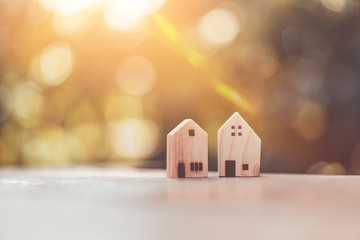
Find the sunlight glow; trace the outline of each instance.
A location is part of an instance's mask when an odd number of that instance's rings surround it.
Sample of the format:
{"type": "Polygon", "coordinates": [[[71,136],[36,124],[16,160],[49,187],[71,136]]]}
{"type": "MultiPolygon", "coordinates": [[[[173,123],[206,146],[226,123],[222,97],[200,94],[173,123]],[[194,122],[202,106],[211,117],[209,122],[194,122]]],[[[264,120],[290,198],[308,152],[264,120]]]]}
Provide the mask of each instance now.
{"type": "Polygon", "coordinates": [[[54,15],[53,23],[55,32],[59,35],[64,35],[72,33],[76,31],[78,31],[85,28],[89,26],[92,21],[91,17],[92,16],[84,12],[74,15],[69,16],[65,16],[58,14],[54,15]]]}
{"type": "Polygon", "coordinates": [[[103,1],[106,1],[104,0],[75,0],[77,1],[69,0],[39,0],[41,3],[44,9],[63,16],[72,16],[80,13],[84,11],[93,5],[103,1]]]}
{"type": "Polygon", "coordinates": [[[56,2],[56,8],[58,13],[65,16],[74,15],[79,13],[85,10],[89,5],[89,3],[92,1],[84,0],[75,0],[77,1],[69,0],[59,0],[57,1],[56,2]]]}
{"type": "Polygon", "coordinates": [[[110,0],[106,5],[104,14],[106,23],[108,24],[111,29],[122,31],[127,31],[140,28],[144,25],[144,18],[151,13],[161,7],[164,2],[163,0],[110,0]]]}

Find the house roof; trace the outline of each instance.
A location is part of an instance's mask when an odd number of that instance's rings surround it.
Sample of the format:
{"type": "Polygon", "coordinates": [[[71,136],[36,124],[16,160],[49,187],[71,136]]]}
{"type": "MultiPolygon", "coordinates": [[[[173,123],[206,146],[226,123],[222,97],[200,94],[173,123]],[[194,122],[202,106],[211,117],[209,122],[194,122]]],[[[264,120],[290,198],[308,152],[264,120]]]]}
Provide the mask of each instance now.
{"type": "Polygon", "coordinates": [[[188,125],[190,125],[195,128],[196,128],[202,132],[207,135],[207,134],[196,122],[191,119],[186,119],[184,120],[179,124],[169,133],[167,134],[169,135],[173,135],[179,131],[179,130],[188,125]]]}
{"type": "Polygon", "coordinates": [[[225,126],[228,126],[233,119],[240,119],[243,123],[244,127],[246,126],[248,128],[258,137],[256,133],[245,120],[238,112],[235,112],[219,129],[218,132],[221,132],[225,126]]]}

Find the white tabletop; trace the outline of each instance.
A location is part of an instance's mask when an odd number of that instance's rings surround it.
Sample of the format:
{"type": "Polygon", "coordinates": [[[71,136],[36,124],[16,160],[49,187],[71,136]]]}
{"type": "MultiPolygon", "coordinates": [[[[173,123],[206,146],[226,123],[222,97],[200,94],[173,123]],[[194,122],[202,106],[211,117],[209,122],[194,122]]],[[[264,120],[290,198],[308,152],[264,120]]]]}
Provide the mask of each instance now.
{"type": "Polygon", "coordinates": [[[164,170],[140,170],[136,169],[83,167],[74,168],[31,170],[11,169],[0,170],[0,240],[44,239],[48,240],[81,239],[87,240],[98,239],[108,240],[129,239],[284,239],[360,239],[360,176],[332,176],[273,174],[263,174],[259,177],[239,178],[218,178],[216,173],[210,173],[210,178],[196,179],[166,179],[164,170]]]}

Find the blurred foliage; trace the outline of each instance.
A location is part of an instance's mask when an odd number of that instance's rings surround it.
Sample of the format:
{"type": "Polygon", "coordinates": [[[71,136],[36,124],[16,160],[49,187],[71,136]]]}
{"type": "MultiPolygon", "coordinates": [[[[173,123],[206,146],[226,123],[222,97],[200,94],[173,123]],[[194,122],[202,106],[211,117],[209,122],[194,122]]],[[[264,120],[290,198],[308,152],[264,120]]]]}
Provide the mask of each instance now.
{"type": "Polygon", "coordinates": [[[268,1],[261,0],[231,1],[205,0],[196,1],[128,0],[0,0],[0,166],[18,165],[23,166],[57,166],[67,164],[107,164],[118,163],[149,167],[165,167],[165,139],[168,132],[185,118],[192,118],[209,133],[209,170],[216,170],[217,130],[233,112],[238,111],[243,115],[262,139],[262,171],[319,173],[324,174],[360,174],[360,82],[360,27],[359,4],[356,0],[268,1]]]}

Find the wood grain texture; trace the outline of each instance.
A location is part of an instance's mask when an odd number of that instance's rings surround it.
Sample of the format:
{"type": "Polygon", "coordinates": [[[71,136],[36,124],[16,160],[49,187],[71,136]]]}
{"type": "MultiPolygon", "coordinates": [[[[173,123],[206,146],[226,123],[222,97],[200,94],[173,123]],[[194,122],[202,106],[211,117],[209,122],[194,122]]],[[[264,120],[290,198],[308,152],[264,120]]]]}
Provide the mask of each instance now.
{"type": "Polygon", "coordinates": [[[240,114],[236,112],[230,117],[218,131],[218,164],[219,176],[223,177],[226,176],[226,161],[235,160],[235,176],[260,176],[260,163],[261,141],[260,139],[248,124],[241,116],[240,114]]]}
{"type": "Polygon", "coordinates": [[[167,176],[170,178],[178,178],[178,167],[179,163],[184,163],[185,167],[185,177],[208,177],[208,136],[206,132],[198,125],[194,121],[190,119],[186,119],[181,123],[167,135],[167,176]],[[202,170],[199,169],[200,162],[201,164],[202,170]],[[193,162],[193,168],[190,166],[193,162]]]}

